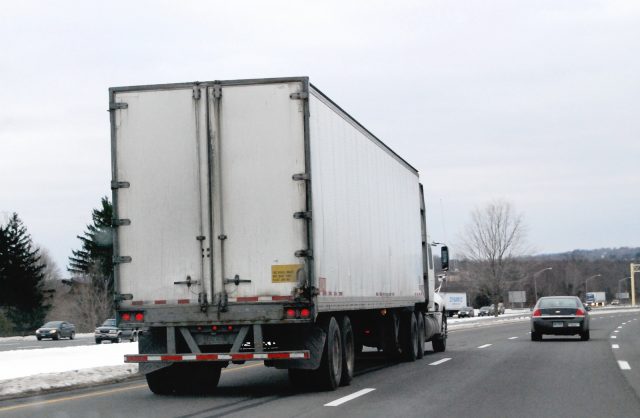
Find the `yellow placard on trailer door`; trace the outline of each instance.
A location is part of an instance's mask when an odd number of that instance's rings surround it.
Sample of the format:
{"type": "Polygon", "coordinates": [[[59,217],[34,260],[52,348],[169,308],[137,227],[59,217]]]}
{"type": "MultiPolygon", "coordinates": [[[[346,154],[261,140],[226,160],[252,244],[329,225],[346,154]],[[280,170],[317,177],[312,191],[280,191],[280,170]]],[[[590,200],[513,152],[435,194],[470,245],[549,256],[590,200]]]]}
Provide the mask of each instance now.
{"type": "Polygon", "coordinates": [[[272,282],[274,283],[297,282],[297,272],[303,267],[302,264],[293,264],[289,265],[271,265],[272,275],[272,282]]]}

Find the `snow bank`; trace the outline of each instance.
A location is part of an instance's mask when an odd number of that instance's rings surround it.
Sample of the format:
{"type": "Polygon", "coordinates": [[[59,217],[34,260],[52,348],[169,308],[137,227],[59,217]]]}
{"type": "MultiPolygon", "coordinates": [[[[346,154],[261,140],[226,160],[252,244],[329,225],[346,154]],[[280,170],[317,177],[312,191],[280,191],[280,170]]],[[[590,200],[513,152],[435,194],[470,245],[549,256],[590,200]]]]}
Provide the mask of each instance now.
{"type": "Polygon", "coordinates": [[[87,385],[122,380],[138,373],[137,364],[124,364],[124,354],[138,354],[137,343],[121,343],[119,344],[106,344],[26,350],[13,350],[0,353],[0,398],[7,397],[23,393],[30,393],[54,389],[87,385]]]}

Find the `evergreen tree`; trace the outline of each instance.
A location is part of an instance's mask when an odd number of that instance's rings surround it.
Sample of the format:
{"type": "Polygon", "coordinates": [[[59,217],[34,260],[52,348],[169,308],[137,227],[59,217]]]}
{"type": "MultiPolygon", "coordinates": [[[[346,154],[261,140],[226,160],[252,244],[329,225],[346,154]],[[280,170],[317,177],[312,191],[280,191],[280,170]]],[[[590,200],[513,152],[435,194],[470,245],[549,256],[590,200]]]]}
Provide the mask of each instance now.
{"type": "Polygon", "coordinates": [[[76,236],[81,240],[82,245],[81,249],[72,251],[72,255],[69,259],[68,271],[75,275],[85,278],[90,278],[92,283],[96,285],[106,286],[110,295],[113,291],[113,263],[112,226],[113,209],[112,205],[107,197],[101,198],[101,208],[93,210],[92,215],[93,224],[87,225],[87,231],[84,232],[83,236],[76,236]]]}
{"type": "Polygon", "coordinates": [[[44,302],[42,290],[44,278],[43,270],[47,267],[40,260],[39,251],[33,244],[26,228],[15,212],[6,226],[0,228],[0,290],[0,306],[4,306],[9,320],[14,324],[16,330],[22,332],[32,330],[41,324],[46,314],[48,307],[44,302]]]}

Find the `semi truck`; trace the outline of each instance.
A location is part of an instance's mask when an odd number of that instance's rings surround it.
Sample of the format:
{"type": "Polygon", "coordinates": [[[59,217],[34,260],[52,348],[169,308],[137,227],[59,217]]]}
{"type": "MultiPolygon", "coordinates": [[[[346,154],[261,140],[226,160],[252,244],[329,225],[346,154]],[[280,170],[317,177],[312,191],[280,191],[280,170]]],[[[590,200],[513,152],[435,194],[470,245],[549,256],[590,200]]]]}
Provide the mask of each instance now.
{"type": "Polygon", "coordinates": [[[378,349],[391,359],[413,361],[423,357],[427,341],[437,353],[446,350],[447,326],[444,304],[434,291],[435,273],[425,218],[424,194],[417,170],[312,84],[307,77],[196,82],[109,88],[111,136],[115,305],[119,327],[140,329],[138,352],[125,355],[125,362],[138,364],[153,394],[212,392],[217,387],[222,369],[231,363],[262,362],[268,367],[287,369],[291,383],[332,390],[351,382],[357,355],[366,347],[378,349]]]}
{"type": "Polygon", "coordinates": [[[604,306],[606,303],[606,293],[604,292],[587,292],[585,298],[585,304],[589,306],[604,306]]]}
{"type": "Polygon", "coordinates": [[[462,308],[467,306],[467,294],[462,292],[445,292],[439,294],[442,296],[446,311],[447,315],[451,317],[458,314],[458,311],[462,308]]]}

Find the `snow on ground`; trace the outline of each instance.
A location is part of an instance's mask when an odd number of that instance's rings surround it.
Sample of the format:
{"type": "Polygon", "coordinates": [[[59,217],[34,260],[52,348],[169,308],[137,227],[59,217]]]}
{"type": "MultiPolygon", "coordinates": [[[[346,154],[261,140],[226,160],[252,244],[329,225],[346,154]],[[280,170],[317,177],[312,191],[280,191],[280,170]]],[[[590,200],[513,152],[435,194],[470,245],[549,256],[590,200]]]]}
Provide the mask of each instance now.
{"type": "Polygon", "coordinates": [[[15,350],[2,352],[0,356],[0,398],[9,397],[19,394],[36,392],[59,388],[83,386],[87,385],[121,380],[137,374],[138,369],[137,364],[124,364],[124,355],[138,353],[137,343],[121,343],[119,344],[107,344],[25,350],[15,350]]]}

